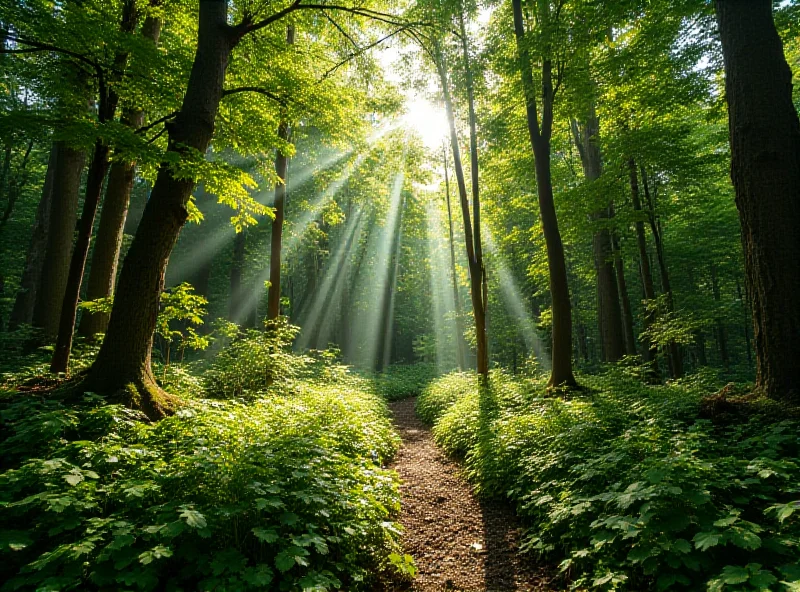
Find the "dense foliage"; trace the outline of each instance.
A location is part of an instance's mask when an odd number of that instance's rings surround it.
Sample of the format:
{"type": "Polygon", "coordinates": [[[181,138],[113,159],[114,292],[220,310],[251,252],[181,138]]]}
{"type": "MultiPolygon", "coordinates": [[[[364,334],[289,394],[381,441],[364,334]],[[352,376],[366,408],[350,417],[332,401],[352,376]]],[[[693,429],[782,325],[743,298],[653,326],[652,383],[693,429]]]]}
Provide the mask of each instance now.
{"type": "MultiPolygon", "coordinates": [[[[132,589],[275,590],[371,589],[381,574],[413,573],[413,565],[398,550],[399,529],[393,521],[400,503],[395,475],[381,467],[397,448],[398,440],[387,420],[385,404],[372,390],[370,384],[333,364],[321,362],[306,380],[268,386],[260,372],[254,372],[264,387],[245,400],[233,397],[242,383],[225,361],[217,362],[211,383],[230,393],[229,401],[193,399],[173,417],[154,425],[142,423],[140,415],[88,393],[78,403],[30,394],[7,395],[2,406],[3,431],[0,509],[3,590],[132,589]]],[[[219,357],[225,360],[235,357],[235,349],[219,357]]]]}
{"type": "Polygon", "coordinates": [[[618,368],[596,377],[582,376],[589,390],[566,397],[543,397],[541,380],[516,378],[495,371],[489,384],[481,388],[473,375],[455,374],[440,378],[426,389],[417,402],[418,414],[433,424],[436,441],[448,452],[465,459],[468,476],[483,494],[508,498],[528,525],[523,550],[558,562],[570,585],[603,589],[794,590],[800,585],[800,525],[796,511],[800,509],[799,421],[770,419],[760,415],[740,423],[719,423],[697,418],[701,397],[714,382],[702,375],[666,386],[645,387],[618,368]]]}

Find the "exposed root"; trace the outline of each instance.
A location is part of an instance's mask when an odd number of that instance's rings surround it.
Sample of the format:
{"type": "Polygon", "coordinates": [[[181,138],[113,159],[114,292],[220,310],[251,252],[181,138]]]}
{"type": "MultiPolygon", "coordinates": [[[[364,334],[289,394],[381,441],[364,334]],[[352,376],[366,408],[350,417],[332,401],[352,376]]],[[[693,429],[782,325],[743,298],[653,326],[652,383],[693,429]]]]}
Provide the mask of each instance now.
{"type": "Polygon", "coordinates": [[[753,416],[760,416],[776,420],[800,417],[800,407],[787,405],[770,398],[758,390],[742,391],[732,382],[719,391],[703,398],[700,404],[700,418],[710,419],[716,423],[724,424],[742,422],[753,416]]]}

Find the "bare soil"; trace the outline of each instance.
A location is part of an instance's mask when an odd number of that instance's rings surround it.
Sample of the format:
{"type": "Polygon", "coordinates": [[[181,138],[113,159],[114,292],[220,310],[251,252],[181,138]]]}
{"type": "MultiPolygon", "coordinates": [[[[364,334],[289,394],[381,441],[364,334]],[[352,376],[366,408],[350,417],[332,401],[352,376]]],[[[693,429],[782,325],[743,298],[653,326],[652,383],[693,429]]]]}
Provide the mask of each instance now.
{"type": "Polygon", "coordinates": [[[518,554],[520,528],[516,517],[507,505],[478,499],[473,493],[468,483],[461,477],[459,464],[445,456],[434,443],[430,429],[417,418],[414,411],[414,398],[391,403],[395,426],[403,440],[403,445],[391,467],[399,473],[401,479],[402,507],[400,521],[404,529],[403,542],[405,551],[414,557],[419,573],[408,589],[423,592],[449,590],[477,592],[524,592],[554,590],[547,582],[552,578],[543,567],[535,565],[534,558],[518,554]]]}

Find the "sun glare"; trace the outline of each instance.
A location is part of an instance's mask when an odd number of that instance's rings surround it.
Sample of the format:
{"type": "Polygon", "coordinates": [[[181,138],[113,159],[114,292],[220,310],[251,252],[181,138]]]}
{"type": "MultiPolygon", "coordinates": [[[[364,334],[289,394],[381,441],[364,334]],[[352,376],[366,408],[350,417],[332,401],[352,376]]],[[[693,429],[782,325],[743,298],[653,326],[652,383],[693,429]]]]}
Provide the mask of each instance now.
{"type": "Polygon", "coordinates": [[[440,148],[447,132],[447,122],[444,110],[424,98],[414,97],[408,101],[406,113],[402,119],[402,125],[410,132],[417,134],[425,145],[431,149],[440,148]]]}

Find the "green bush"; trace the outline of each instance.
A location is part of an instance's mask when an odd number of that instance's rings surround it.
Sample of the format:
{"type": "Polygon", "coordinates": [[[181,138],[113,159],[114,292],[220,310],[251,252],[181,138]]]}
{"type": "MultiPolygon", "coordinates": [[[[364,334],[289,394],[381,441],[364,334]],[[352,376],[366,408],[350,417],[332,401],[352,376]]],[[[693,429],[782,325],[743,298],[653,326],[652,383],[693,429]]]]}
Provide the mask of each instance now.
{"type": "Polygon", "coordinates": [[[2,409],[4,439],[0,451],[4,471],[0,476],[0,578],[4,590],[289,590],[370,589],[383,569],[414,571],[407,558],[398,554],[398,528],[392,520],[400,505],[396,476],[380,466],[399,446],[382,400],[355,377],[342,381],[325,384],[302,382],[248,403],[229,401],[192,401],[175,416],[153,425],[140,422],[136,412],[108,404],[88,393],[81,404],[69,407],[57,401],[30,397],[7,405],[2,409]]]}
{"type": "Polygon", "coordinates": [[[800,422],[774,421],[756,417],[738,425],[720,426],[696,418],[700,399],[708,385],[706,378],[690,379],[667,386],[647,387],[616,369],[601,377],[580,377],[588,391],[565,399],[541,396],[541,385],[494,373],[487,388],[458,374],[444,377],[431,385],[417,401],[422,417],[435,421],[434,436],[447,452],[464,457],[469,477],[485,494],[509,497],[528,527],[522,548],[558,562],[574,588],[688,590],[800,590],[800,462],[800,422]]]}
{"type": "Polygon", "coordinates": [[[376,377],[377,387],[383,396],[390,402],[420,395],[423,390],[436,376],[436,368],[434,364],[423,363],[425,364],[397,364],[390,366],[376,377]]]}

